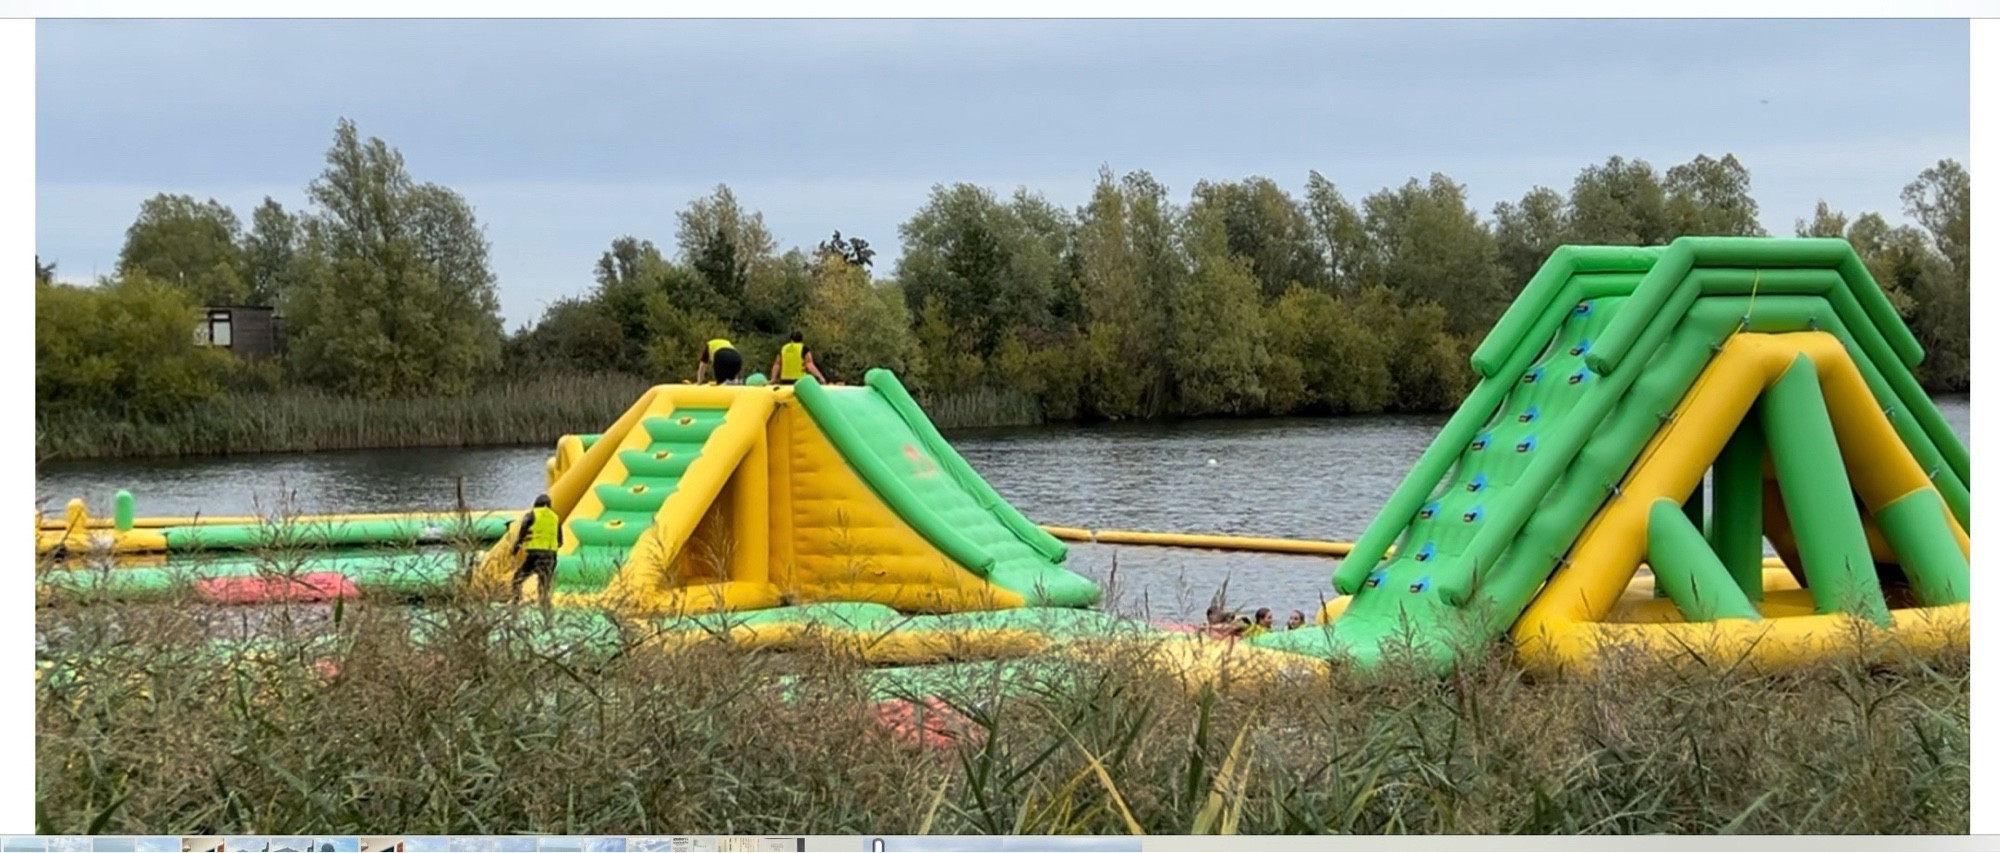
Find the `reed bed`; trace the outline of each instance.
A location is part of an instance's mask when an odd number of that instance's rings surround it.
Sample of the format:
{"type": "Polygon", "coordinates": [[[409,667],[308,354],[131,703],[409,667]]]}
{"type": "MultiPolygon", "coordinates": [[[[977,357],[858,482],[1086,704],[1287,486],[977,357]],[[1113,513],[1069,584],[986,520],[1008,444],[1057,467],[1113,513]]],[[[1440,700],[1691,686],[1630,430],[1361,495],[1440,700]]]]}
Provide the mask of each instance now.
{"type": "Polygon", "coordinates": [[[37,460],[53,460],[428,447],[460,447],[551,443],[563,434],[597,432],[615,421],[651,383],[641,378],[608,374],[595,376],[551,377],[497,384],[460,397],[405,399],[354,399],[300,388],[269,394],[233,394],[169,420],[127,421],[84,413],[36,414],[37,460]]]}
{"type": "MultiPolygon", "coordinates": [[[[1892,665],[1857,659],[1776,677],[1628,660],[1594,680],[1534,681],[1495,648],[1444,678],[1412,671],[1338,672],[1328,681],[1190,691],[1171,675],[1116,656],[1005,691],[970,681],[933,705],[953,726],[942,744],[897,738],[880,720],[861,662],[830,652],[752,653],[716,646],[663,655],[629,631],[604,643],[550,644],[537,607],[498,608],[459,595],[417,606],[381,601],[263,607],[252,648],[193,654],[238,621],[187,603],[82,606],[53,600],[40,609],[36,722],[38,833],[438,834],[1767,833],[1964,833],[1969,831],[1969,666],[1965,652],[1892,665]]],[[[593,622],[589,614],[569,612],[559,622],[593,622]]]]}
{"type": "Polygon", "coordinates": [[[926,414],[939,429],[954,429],[1038,425],[1044,422],[1042,407],[1033,395],[1022,391],[1002,390],[981,387],[967,390],[921,394],[918,399],[926,414]]]}

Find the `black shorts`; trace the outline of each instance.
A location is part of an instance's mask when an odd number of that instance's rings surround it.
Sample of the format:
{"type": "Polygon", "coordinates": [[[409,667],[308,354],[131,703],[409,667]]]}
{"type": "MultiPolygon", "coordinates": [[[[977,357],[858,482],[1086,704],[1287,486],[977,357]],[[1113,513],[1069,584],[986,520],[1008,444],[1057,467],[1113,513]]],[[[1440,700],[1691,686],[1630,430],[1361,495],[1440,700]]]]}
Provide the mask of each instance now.
{"type": "Polygon", "coordinates": [[[546,584],[552,579],[556,568],[558,555],[556,551],[528,549],[521,564],[516,570],[513,577],[516,582],[522,581],[532,576],[540,577],[546,584]]]}
{"type": "Polygon", "coordinates": [[[742,366],[742,359],[740,353],[731,347],[710,354],[716,382],[723,383],[735,380],[739,376],[742,366]]]}

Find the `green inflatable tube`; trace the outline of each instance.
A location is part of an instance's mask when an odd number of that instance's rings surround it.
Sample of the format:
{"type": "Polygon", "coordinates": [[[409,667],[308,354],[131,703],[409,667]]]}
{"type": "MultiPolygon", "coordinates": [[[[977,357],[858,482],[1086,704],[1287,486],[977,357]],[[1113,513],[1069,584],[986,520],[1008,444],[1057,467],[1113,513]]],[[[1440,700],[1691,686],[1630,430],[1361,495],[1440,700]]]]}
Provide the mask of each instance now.
{"type": "MultiPolygon", "coordinates": [[[[1832,270],[1843,282],[1871,322],[1885,337],[1894,358],[1911,368],[1922,361],[1922,351],[1907,327],[1897,317],[1878,284],[1868,277],[1848,244],[1840,240],[1793,240],[1775,241],[1758,238],[1706,238],[1686,237],[1675,240],[1633,295],[1633,302],[1619,323],[1615,323],[1591,355],[1590,367],[1602,373],[1614,372],[1641,329],[1654,321],[1656,312],[1667,305],[1668,292],[1687,286],[1686,276],[1694,266],[1746,266],[1754,277],[1764,267],[1817,267],[1832,270]],[[1851,271],[1858,269],[1862,274],[1856,277],[1851,271]]],[[[1804,271],[1768,270],[1761,274],[1770,275],[1804,271]]]]}
{"type": "Polygon", "coordinates": [[[955,530],[919,499],[879,458],[869,451],[857,430],[830,397],[830,393],[809,375],[801,378],[793,387],[796,397],[846,461],[854,467],[877,495],[918,532],[950,558],[982,578],[989,575],[996,562],[992,554],[955,530]]]}
{"type": "Polygon", "coordinates": [[[864,383],[882,396],[911,429],[929,448],[950,475],[983,508],[995,514],[1006,528],[1050,562],[1061,563],[1067,559],[1067,546],[1024,516],[997,493],[943,437],[893,373],[877,367],[865,373],[864,383]]]}
{"type": "MultiPolygon", "coordinates": [[[[1750,329],[1761,333],[1799,330],[1827,311],[1823,301],[1804,297],[1759,298],[1753,309],[1744,299],[1706,298],[1690,310],[1659,357],[1643,370],[1598,435],[1593,437],[1554,493],[1547,497],[1495,571],[1480,586],[1474,611],[1493,614],[1500,621],[1493,630],[1504,630],[1518,615],[1623,477],[1660,424],[1659,414],[1673,409],[1693,385],[1712,357],[1713,348],[1736,332],[1746,312],[1755,310],[1750,329]]],[[[1758,581],[1761,585],[1761,545],[1758,581]]]]}
{"type": "MultiPolygon", "coordinates": [[[[1516,347],[1500,376],[1480,380],[1406,476],[1333,574],[1332,585],[1343,595],[1355,595],[1391,546],[1402,535],[1434,489],[1457,466],[1460,455],[1504,403],[1517,384],[1516,377],[1526,371],[1540,353],[1526,345],[1516,347]]],[[[1528,334],[1535,340],[1546,341],[1553,337],[1567,316],[1568,309],[1545,311],[1528,334]]],[[[1573,279],[1566,283],[1555,304],[1570,304],[1582,286],[1573,279]]]]}
{"type": "Polygon", "coordinates": [[[1934,479],[1963,526],[1969,522],[1969,498],[1967,465],[1952,461],[1966,458],[1965,446],[1909,371],[1891,370],[1885,375],[1877,366],[1898,360],[1890,344],[1837,273],[1831,269],[1781,270],[1697,269],[1689,275],[1706,299],[1722,296],[1752,296],[1750,304],[1781,296],[1818,296],[1831,306],[1831,316],[1818,316],[1795,331],[1819,329],[1836,335],[1855,358],[1869,386],[1919,463],[1938,472],[1934,479]]]}
{"type": "Polygon", "coordinates": [[[1928,607],[1969,602],[1969,564],[1948,522],[1947,511],[1938,497],[1929,489],[1920,489],[1895,500],[1875,513],[1875,520],[1898,558],[1905,576],[1921,603],[1928,607]]]}
{"type": "Polygon", "coordinates": [[[1493,615],[1492,631],[1504,631],[1520,615],[1600,507],[1608,499],[1661,423],[1659,413],[1670,410],[1688,392],[1713,356],[1710,345],[1728,336],[1741,317],[1741,306],[1703,304],[1685,320],[1660,355],[1627,389],[1614,414],[1594,433],[1553,495],[1521,498],[1541,505],[1496,567],[1480,584],[1469,610],[1493,615]]]}
{"type": "MultiPolygon", "coordinates": [[[[1698,270],[1704,292],[1709,295],[1791,293],[1821,295],[1832,305],[1848,333],[1842,339],[1852,352],[1866,355],[1865,367],[1883,377],[1880,367],[1902,360],[1895,335],[1909,333],[1899,320],[1890,326],[1883,326],[1861,296],[1869,291],[1852,289],[1838,272],[1827,270],[1698,270]]],[[[1909,370],[1891,370],[1885,375],[1892,380],[1879,386],[1871,383],[1879,398],[1887,399],[1881,389],[1891,386],[1929,438],[1923,444],[1937,447],[1939,464],[1948,465],[1962,483],[1969,484],[1969,451],[1909,370]]]]}
{"type": "Polygon", "coordinates": [[[1776,240],[1736,237],[1688,237],[1698,265],[1716,267],[1736,266],[1745,267],[1817,267],[1835,270],[1845,282],[1845,287],[1859,302],[1872,326],[1884,333],[1896,359],[1908,368],[1916,368],[1924,358],[1923,350],[1847,241],[1835,238],[1815,238],[1776,240]]]}
{"type": "MultiPolygon", "coordinates": [[[[1502,502],[1493,507],[1482,528],[1463,553],[1465,559],[1447,571],[1441,571],[1437,585],[1446,603],[1463,604],[1471,587],[1480,583],[1540,504],[1540,499],[1569,468],[1580,448],[1598,431],[1603,420],[1633,384],[1638,370],[1599,377],[1600,386],[1583,399],[1546,439],[1537,452],[1537,457],[1510,488],[1520,498],[1502,502]]],[[[1647,328],[1633,349],[1642,361],[1651,359],[1675,327],[1671,323],[1657,323],[1647,328]]],[[[1684,316],[1697,295],[1692,289],[1671,293],[1667,316],[1684,316]]],[[[1613,329],[1635,307],[1628,301],[1612,324],[1613,329]]]]}
{"type": "Polygon", "coordinates": [[[1761,615],[1686,516],[1672,500],[1660,499],[1651,508],[1648,521],[1648,558],[1653,570],[1657,589],[1663,589],[1690,622],[1707,622],[1725,618],[1759,620],[1761,615]]]}
{"type": "Polygon", "coordinates": [[[1678,313],[1665,311],[1675,296],[1688,289],[1684,280],[1693,266],[1691,249],[1682,241],[1676,241],[1668,247],[1631,295],[1619,316],[1604,333],[1586,359],[1586,364],[1599,375],[1611,376],[1645,330],[1662,322],[1671,323],[1678,320],[1678,313]]]}
{"type": "Polygon", "coordinates": [[[1785,505],[1794,526],[1804,572],[1820,613],[1850,612],[1887,626],[1889,617],[1845,466],[1829,462],[1841,457],[1812,361],[1802,353],[1782,378],[1765,392],[1763,425],[1785,505]]]}
{"type": "Polygon", "coordinates": [[[1458,462],[1458,457],[1504,399],[1512,381],[1488,378],[1479,382],[1388,499],[1376,517],[1333,573],[1332,584],[1342,595],[1355,595],[1391,546],[1408,526],[1430,494],[1458,462]]]}
{"type": "Polygon", "coordinates": [[[131,493],[125,490],[119,490],[114,497],[114,528],[119,531],[128,531],[133,528],[135,520],[135,512],[134,499],[131,493]]]}
{"type": "MultiPolygon", "coordinates": [[[[1623,279],[1606,273],[1643,274],[1655,262],[1662,250],[1656,248],[1563,246],[1558,248],[1530,280],[1472,355],[1472,365],[1480,376],[1489,378],[1502,373],[1518,347],[1540,345],[1548,336],[1534,331],[1552,307],[1573,300],[1565,293],[1571,289],[1571,279],[1623,279]]],[[[1630,287],[1614,291],[1619,295],[1630,293],[1630,287]]],[[[1585,294],[1576,298],[1592,298],[1593,294],[1585,294]]]]}
{"type": "Polygon", "coordinates": [[[1471,354],[1471,365],[1482,378],[1493,378],[1528,337],[1528,329],[1545,314],[1575,272],[1574,246],[1559,246],[1530,279],[1471,354]]]}
{"type": "MultiPolygon", "coordinates": [[[[191,592],[194,584],[211,579],[279,574],[269,562],[253,559],[207,561],[192,565],[115,569],[108,571],[84,570],[49,571],[38,579],[41,585],[52,591],[127,599],[161,599],[191,592]]],[[[454,560],[447,554],[420,554],[412,555],[366,555],[313,557],[298,567],[298,574],[336,572],[347,576],[361,591],[397,594],[431,594],[449,586],[455,572],[454,560]]]]}
{"type": "Polygon", "coordinates": [[[1709,540],[1713,550],[1744,594],[1753,602],[1763,598],[1763,442],[1757,414],[1754,407],[1721,450],[1713,470],[1713,511],[1709,532],[1709,540]]]}
{"type": "Polygon", "coordinates": [[[276,524],[206,525],[162,528],[161,532],[171,552],[207,550],[250,550],[262,548],[298,546],[340,546],[445,542],[465,533],[485,542],[497,541],[504,534],[511,519],[507,514],[493,513],[472,517],[469,528],[461,528],[459,519],[449,516],[395,519],[374,519],[334,522],[302,522],[290,525],[276,524]]]}

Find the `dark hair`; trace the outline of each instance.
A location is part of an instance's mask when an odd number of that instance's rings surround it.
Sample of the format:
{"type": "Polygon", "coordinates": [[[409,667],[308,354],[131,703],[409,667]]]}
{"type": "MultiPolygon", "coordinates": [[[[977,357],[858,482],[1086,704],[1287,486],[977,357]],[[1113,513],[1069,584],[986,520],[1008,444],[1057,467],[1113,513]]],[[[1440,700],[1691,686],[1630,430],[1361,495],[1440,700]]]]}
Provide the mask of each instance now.
{"type": "Polygon", "coordinates": [[[1257,619],[1261,620],[1272,615],[1271,609],[1267,607],[1259,608],[1256,612],[1257,619]]]}
{"type": "Polygon", "coordinates": [[[799,343],[803,342],[803,333],[800,331],[793,331],[790,336],[790,342],[799,343]]]}
{"type": "Polygon", "coordinates": [[[535,499],[534,505],[538,507],[545,507],[551,505],[551,499],[546,493],[538,495],[535,499]]]}

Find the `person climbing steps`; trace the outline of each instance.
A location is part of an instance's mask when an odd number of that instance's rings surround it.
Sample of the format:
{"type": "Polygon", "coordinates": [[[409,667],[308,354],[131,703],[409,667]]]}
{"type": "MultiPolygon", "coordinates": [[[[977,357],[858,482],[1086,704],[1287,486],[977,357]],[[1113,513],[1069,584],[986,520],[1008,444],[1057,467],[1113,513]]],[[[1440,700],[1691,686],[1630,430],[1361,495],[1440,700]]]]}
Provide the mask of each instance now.
{"type": "Polygon", "coordinates": [[[537,496],[531,509],[522,517],[511,553],[518,554],[525,550],[525,557],[512,576],[512,601],[520,602],[524,582],[531,576],[536,579],[540,604],[546,617],[551,614],[554,577],[557,561],[557,552],[563,543],[561,520],[552,508],[550,497],[545,493],[537,496]]]}

